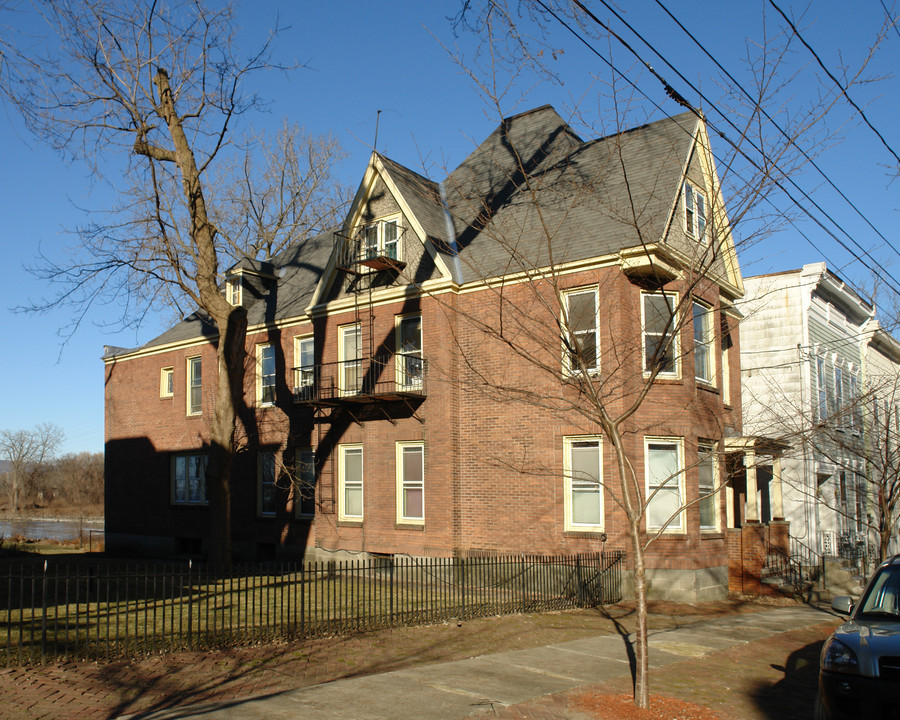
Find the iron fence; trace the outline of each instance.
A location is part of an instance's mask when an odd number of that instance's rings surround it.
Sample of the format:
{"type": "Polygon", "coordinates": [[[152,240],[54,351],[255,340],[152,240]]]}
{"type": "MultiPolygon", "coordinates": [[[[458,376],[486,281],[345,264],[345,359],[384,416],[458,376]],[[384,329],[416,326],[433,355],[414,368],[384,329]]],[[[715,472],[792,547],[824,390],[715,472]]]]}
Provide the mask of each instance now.
{"type": "Polygon", "coordinates": [[[291,640],[404,625],[425,624],[503,614],[593,606],[621,601],[622,551],[567,556],[525,556],[465,558],[423,558],[389,557],[354,561],[244,567],[227,571],[191,565],[61,566],[15,566],[0,576],[0,663],[16,666],[57,659],[106,659],[179,650],[224,647],[277,640],[291,640]]]}

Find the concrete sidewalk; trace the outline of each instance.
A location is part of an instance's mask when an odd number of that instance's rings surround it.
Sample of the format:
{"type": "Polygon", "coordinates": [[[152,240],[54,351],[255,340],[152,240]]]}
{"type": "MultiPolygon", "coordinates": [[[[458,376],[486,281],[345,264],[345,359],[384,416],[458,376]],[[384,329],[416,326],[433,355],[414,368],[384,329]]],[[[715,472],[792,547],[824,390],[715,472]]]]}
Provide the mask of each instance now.
{"type": "MultiPolygon", "coordinates": [[[[237,701],[190,706],[122,717],[145,720],[203,719],[240,720],[272,719],[339,720],[452,720],[486,712],[547,695],[631,675],[632,636],[605,635],[547,646],[481,656],[459,661],[433,664],[370,676],[348,679],[280,693],[237,701]]],[[[820,624],[834,617],[822,611],[803,606],[743,614],[702,622],[674,630],[650,631],[650,667],[659,667],[703,657],[708,654],[787,631],[820,624]]]]}

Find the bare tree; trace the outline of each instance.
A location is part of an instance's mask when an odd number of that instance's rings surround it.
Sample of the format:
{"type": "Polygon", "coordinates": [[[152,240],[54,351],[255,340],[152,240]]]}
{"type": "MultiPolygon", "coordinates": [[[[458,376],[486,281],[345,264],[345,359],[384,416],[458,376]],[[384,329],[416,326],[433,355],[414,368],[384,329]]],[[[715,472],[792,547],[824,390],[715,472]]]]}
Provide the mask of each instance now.
{"type": "Polygon", "coordinates": [[[48,481],[55,494],[63,499],[68,505],[80,508],[102,505],[104,498],[104,457],[102,453],[81,452],[66,454],[56,459],[47,469],[48,481]]]}
{"type": "Polygon", "coordinates": [[[16,514],[20,514],[26,489],[44,469],[44,464],[52,458],[64,438],[64,434],[60,428],[50,423],[41,423],[31,430],[0,430],[0,455],[10,463],[11,469],[7,487],[11,507],[16,514]]]}
{"type": "MultiPolygon", "coordinates": [[[[511,122],[501,120],[501,152],[474,172],[506,180],[506,191],[465,203],[465,175],[456,170],[447,182],[458,227],[490,236],[497,249],[490,264],[469,268],[494,295],[490,311],[469,313],[465,322],[481,331],[490,350],[458,337],[466,367],[458,382],[499,401],[520,402],[570,423],[577,419],[586,435],[595,434],[613,451],[615,475],[601,480],[604,493],[621,509],[626,521],[637,610],[635,704],[649,705],[646,552],[692,503],[719,515],[722,505],[714,490],[688,498],[675,493],[689,463],[645,485],[645,451],[634,439],[677,424],[677,415],[704,412],[699,397],[676,407],[661,395],[660,380],[674,376],[672,368],[696,366],[713,352],[696,298],[719,312],[740,295],[740,273],[736,264],[734,227],[742,225],[741,245],[757,240],[785,221],[785,215],[773,219],[764,198],[807,161],[799,143],[814,135],[820,149],[834,138],[822,121],[836,96],[823,97],[777,133],[766,123],[765,105],[783,89],[778,60],[788,51],[789,35],[748,55],[758,84],[749,92],[722,79],[733,106],[741,108],[732,121],[734,139],[716,164],[725,169],[721,185],[706,132],[705,117],[648,65],[636,63],[665,94],[691,113],[680,128],[685,133],[697,122],[696,153],[704,164],[693,179],[706,195],[707,243],[685,242],[671,226],[662,230],[655,222],[669,210],[685,179],[637,169],[627,130],[645,120],[639,85],[610,62],[608,75],[594,74],[602,122],[595,122],[582,97],[571,111],[576,127],[602,139],[604,159],[593,164],[566,155],[563,139],[548,140],[536,152],[523,135],[516,139],[511,122]],[[646,292],[644,331],[622,321],[622,303],[636,316],[622,288],[622,276],[601,271],[587,280],[574,273],[566,251],[587,231],[602,245],[611,232],[620,238],[618,262],[646,292]],[[598,286],[596,316],[605,326],[593,326],[594,302],[571,293],[578,281],[598,286]],[[525,361],[538,373],[519,378],[505,371],[512,356],[525,361]],[[600,210],[610,222],[603,224],[578,218],[585,208],[600,210]],[[647,420],[655,414],[670,420],[647,420]]],[[[613,43],[613,34],[579,2],[485,0],[464,3],[456,26],[483,39],[477,53],[457,60],[486,98],[487,107],[501,119],[522,100],[521,90],[535,75],[544,82],[558,80],[553,62],[563,50],[550,27],[565,23],[576,28],[581,38],[613,43]]],[[[496,463],[531,473],[554,473],[524,450],[495,457],[496,463]]],[[[718,442],[693,448],[698,469],[723,448],[718,442]]],[[[735,319],[712,334],[723,345],[738,333],[735,319]]],[[[592,474],[566,470],[572,480],[590,484],[592,474]]],[[[725,437],[725,427],[719,427],[715,438],[725,437]]],[[[681,166],[675,153],[666,161],[681,166]]]]}
{"type": "Polygon", "coordinates": [[[331,180],[330,164],[341,154],[332,140],[306,139],[296,130],[286,130],[277,145],[263,145],[266,155],[261,177],[232,141],[233,128],[242,115],[258,106],[258,97],[243,90],[249,75],[274,66],[270,46],[279,29],[252,55],[238,52],[234,14],[230,6],[211,5],[201,0],[148,1],[131,4],[87,0],[68,3],[37,3],[47,34],[42,43],[20,46],[2,89],[5,97],[21,114],[32,133],[65,154],[86,162],[95,177],[106,177],[119,193],[120,203],[78,231],[79,243],[72,258],[43,258],[36,273],[61,287],[59,294],[41,308],[64,305],[75,309],[74,330],[95,303],[114,303],[124,324],[138,324],[149,312],[164,308],[194,308],[218,330],[216,383],[212,418],[208,428],[209,456],[206,473],[211,517],[210,561],[228,563],[231,558],[230,474],[234,452],[237,412],[243,400],[247,318],[245,308],[231,305],[220,290],[222,256],[234,259],[242,253],[265,254],[330,218],[342,195],[331,180]],[[208,195],[225,181],[210,175],[218,162],[244,172],[213,204],[208,195]],[[290,149],[282,166],[278,161],[279,147],[290,149]],[[320,213],[318,203],[322,198],[333,204],[320,213]],[[262,178],[266,189],[253,185],[262,178]]]}

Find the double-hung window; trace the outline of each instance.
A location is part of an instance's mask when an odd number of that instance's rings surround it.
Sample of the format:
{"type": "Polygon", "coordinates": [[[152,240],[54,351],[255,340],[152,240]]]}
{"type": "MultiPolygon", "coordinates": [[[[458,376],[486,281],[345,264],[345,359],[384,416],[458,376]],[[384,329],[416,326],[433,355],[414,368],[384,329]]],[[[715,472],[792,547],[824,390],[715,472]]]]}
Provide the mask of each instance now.
{"type": "Polygon", "coordinates": [[[706,242],[706,233],[707,217],[706,200],[705,196],[690,184],[686,182],[684,185],[684,209],[685,231],[688,235],[702,242],[706,242]]]}
{"type": "Polygon", "coordinates": [[[384,257],[399,261],[399,217],[387,219],[382,219],[364,226],[362,231],[363,239],[363,259],[369,260],[379,257],[384,257]]]}
{"type": "Polygon", "coordinates": [[[171,491],[173,504],[184,505],[203,505],[207,503],[205,476],[207,460],[206,454],[176,454],[172,459],[172,480],[171,491]]]}
{"type": "Polygon", "coordinates": [[[202,411],[202,368],[201,357],[197,356],[187,359],[187,375],[188,379],[187,386],[187,415],[199,415],[202,411]]]}
{"type": "Polygon", "coordinates": [[[361,445],[338,445],[339,477],[339,511],[338,516],[340,520],[362,521],[363,517],[363,449],[361,445]]]}
{"type": "Polygon", "coordinates": [[[229,303],[233,306],[240,306],[242,303],[242,278],[238,275],[237,277],[229,278],[226,283],[226,292],[229,303]]]}
{"type": "Polygon", "coordinates": [[[171,398],[174,393],[174,371],[172,367],[161,368],[160,379],[160,398],[171,398]]]}
{"type": "Polygon", "coordinates": [[[276,387],[276,365],[275,346],[270,344],[257,346],[257,395],[258,401],[261,406],[273,405],[275,401],[276,387]]]}
{"type": "Polygon", "coordinates": [[[718,529],[718,501],[716,477],[716,462],[715,445],[700,443],[698,447],[698,464],[697,469],[699,498],[698,505],[701,531],[714,531],[718,529]]]}
{"type": "Polygon", "coordinates": [[[850,412],[849,423],[851,431],[856,435],[860,432],[862,425],[862,418],[859,395],[858,376],[851,374],[849,378],[848,401],[850,405],[850,412]]]}
{"type": "Polygon", "coordinates": [[[645,438],[645,459],[646,489],[648,501],[646,512],[647,529],[651,531],[684,532],[683,507],[682,443],[681,439],[655,438],[645,438]]]}
{"type": "Polygon", "coordinates": [[[843,426],[845,421],[842,415],[844,408],[844,380],[843,369],[838,366],[834,366],[834,406],[833,410],[837,416],[839,426],[843,426]]]}
{"type": "Polygon", "coordinates": [[[340,326],[339,331],[340,389],[343,396],[357,395],[361,387],[362,373],[361,355],[361,329],[359,324],[340,326]]]}
{"type": "Polygon", "coordinates": [[[658,377],[677,377],[679,369],[675,311],[677,299],[674,295],[660,292],[652,293],[642,293],[643,361],[643,371],[649,373],[656,368],[658,377]]]}
{"type": "Polygon", "coordinates": [[[424,442],[399,442],[396,447],[397,477],[397,491],[398,495],[397,512],[397,522],[402,523],[424,523],[424,442]]]}
{"type": "Polygon", "coordinates": [[[827,383],[826,374],[826,362],[825,358],[821,356],[816,356],[816,377],[817,399],[817,419],[820,423],[825,421],[829,415],[828,408],[827,383]]]}
{"type": "Polygon", "coordinates": [[[277,503],[277,487],[276,458],[274,452],[260,452],[258,456],[258,512],[260,516],[269,517],[276,515],[277,503]]]}
{"type": "Polygon", "coordinates": [[[602,460],[601,441],[599,437],[566,437],[564,441],[564,496],[565,530],[582,532],[602,531],[604,526],[604,509],[602,483],[602,460]]]}
{"type": "Polygon", "coordinates": [[[565,308],[563,330],[564,354],[564,366],[567,373],[572,374],[582,371],[594,372],[599,369],[598,306],[598,293],[596,289],[584,289],[567,292],[563,297],[565,308]]]}
{"type": "Polygon", "coordinates": [[[408,389],[421,388],[423,380],[422,320],[420,315],[398,317],[396,328],[397,350],[397,381],[401,389],[408,389]]]}
{"type": "Polygon", "coordinates": [[[712,320],[713,314],[710,308],[698,302],[693,302],[694,361],[696,379],[702,383],[712,384],[714,380],[714,362],[712,350],[714,337],[712,320]]]}
{"type": "Polygon", "coordinates": [[[296,456],[295,479],[295,514],[301,517],[311,517],[315,515],[316,503],[315,489],[316,479],[315,452],[310,449],[298,450],[296,456]]]}
{"type": "Polygon", "coordinates": [[[296,337],[294,355],[296,365],[294,382],[295,392],[305,395],[309,395],[315,383],[314,336],[296,337]]]}

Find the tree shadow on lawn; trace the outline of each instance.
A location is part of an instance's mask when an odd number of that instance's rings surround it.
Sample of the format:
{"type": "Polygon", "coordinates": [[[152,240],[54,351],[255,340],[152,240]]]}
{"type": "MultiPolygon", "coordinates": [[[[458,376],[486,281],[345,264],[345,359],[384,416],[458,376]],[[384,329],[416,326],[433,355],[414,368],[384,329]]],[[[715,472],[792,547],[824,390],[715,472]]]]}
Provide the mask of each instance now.
{"type": "Polygon", "coordinates": [[[761,682],[750,691],[750,697],[756,706],[766,717],[775,720],[804,720],[813,718],[813,710],[818,686],[819,656],[825,640],[824,638],[801,647],[790,653],[784,665],[771,664],[771,668],[784,673],[783,677],[773,684],[761,682]]]}

